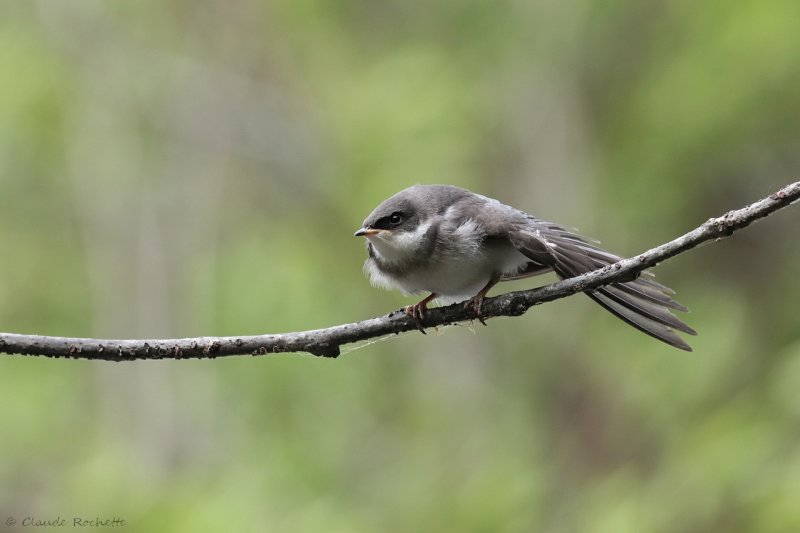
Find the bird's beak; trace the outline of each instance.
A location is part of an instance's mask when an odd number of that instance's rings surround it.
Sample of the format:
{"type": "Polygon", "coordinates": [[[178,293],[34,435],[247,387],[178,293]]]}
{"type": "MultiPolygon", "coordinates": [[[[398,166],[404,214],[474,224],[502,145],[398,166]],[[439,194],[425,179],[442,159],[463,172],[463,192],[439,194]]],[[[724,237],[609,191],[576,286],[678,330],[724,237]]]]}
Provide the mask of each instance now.
{"type": "Polygon", "coordinates": [[[354,236],[360,237],[361,236],[367,237],[372,236],[377,234],[381,231],[380,230],[369,228],[362,228],[360,229],[354,233],[354,236]]]}

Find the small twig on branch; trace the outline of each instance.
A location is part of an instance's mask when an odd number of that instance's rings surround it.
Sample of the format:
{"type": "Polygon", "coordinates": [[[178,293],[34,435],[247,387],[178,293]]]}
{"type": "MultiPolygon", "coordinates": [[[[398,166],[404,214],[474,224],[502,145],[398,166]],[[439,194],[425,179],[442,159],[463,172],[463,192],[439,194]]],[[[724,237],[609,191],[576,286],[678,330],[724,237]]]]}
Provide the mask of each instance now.
{"type": "MultiPolygon", "coordinates": [[[[308,352],[317,356],[338,357],[342,345],[418,329],[416,322],[400,310],[387,315],[354,323],[301,332],[249,336],[146,340],[116,340],[57,337],[0,333],[0,353],[115,361],[147,359],[211,358],[243,354],[258,355],[291,352],[308,352]]],[[[646,269],[708,241],[718,240],[800,199],[800,182],[795,182],[748,206],[709,220],[696,229],[678,238],[633,257],[585,274],[534,289],[509,293],[486,299],[482,311],[483,318],[522,315],[532,306],[618,282],[632,280],[646,269]]],[[[430,327],[472,320],[475,312],[459,303],[445,307],[430,309],[425,316],[424,325],[430,327]]]]}

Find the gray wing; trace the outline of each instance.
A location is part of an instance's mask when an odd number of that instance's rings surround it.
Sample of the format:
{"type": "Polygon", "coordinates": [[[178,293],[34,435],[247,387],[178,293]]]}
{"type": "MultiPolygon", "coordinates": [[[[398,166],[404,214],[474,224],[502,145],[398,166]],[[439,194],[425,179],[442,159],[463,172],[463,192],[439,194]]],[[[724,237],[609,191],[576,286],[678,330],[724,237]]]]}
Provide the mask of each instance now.
{"type": "MultiPolygon", "coordinates": [[[[675,292],[651,279],[651,273],[646,272],[634,281],[609,285],[585,294],[607,310],[630,325],[657,339],[682,350],[691,351],[691,347],[677,334],[675,330],[691,335],[696,335],[695,331],[672,314],[669,310],[689,311],[670,297],[675,292]]],[[[620,257],[601,249],[577,235],[558,226],[526,215],[526,222],[522,224],[513,224],[506,236],[519,251],[536,263],[532,270],[541,272],[537,265],[550,268],[562,279],[574,277],[619,261],[620,257]]]]}

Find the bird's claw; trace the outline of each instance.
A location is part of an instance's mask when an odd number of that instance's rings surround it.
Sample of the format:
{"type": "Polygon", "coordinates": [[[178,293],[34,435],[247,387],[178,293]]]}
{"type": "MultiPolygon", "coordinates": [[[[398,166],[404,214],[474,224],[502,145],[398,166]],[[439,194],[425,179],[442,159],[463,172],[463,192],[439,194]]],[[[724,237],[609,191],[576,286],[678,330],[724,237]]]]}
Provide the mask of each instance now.
{"type": "Polygon", "coordinates": [[[465,302],[464,306],[466,310],[471,310],[475,315],[479,322],[485,326],[487,325],[482,314],[482,307],[485,295],[479,293],[475,296],[469,300],[465,302]]]}
{"type": "Polygon", "coordinates": [[[427,334],[424,328],[423,322],[426,309],[425,305],[421,303],[416,304],[405,307],[405,313],[414,320],[418,330],[423,334],[427,334]]]}

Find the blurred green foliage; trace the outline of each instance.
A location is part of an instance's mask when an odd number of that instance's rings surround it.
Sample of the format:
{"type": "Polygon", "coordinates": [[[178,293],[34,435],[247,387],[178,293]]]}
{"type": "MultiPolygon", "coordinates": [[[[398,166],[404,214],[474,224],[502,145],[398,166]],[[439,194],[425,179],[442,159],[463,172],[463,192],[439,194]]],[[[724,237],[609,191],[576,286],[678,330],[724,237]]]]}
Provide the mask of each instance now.
{"type": "MultiPolygon", "coordinates": [[[[368,318],[412,301],[374,288],[362,277],[363,243],[350,236],[377,202],[412,183],[459,184],[603,239],[605,246],[625,256],[668,240],[708,218],[751,201],[798,177],[800,166],[800,3],[788,0],[547,2],[305,0],[173,2],[30,1],[0,3],[0,330],[74,336],[147,337],[241,334],[308,329],[368,318]]],[[[523,318],[491,321],[488,328],[450,327],[435,335],[405,335],[363,347],[334,361],[298,356],[114,364],[12,357],[0,357],[0,518],[122,517],[130,531],[312,531],[783,532],[800,530],[800,294],[797,208],[790,208],[726,241],[685,254],[657,269],[659,279],[679,290],[697,331],[694,354],[679,353],[627,327],[579,296],[536,308],[523,318]]]]}

